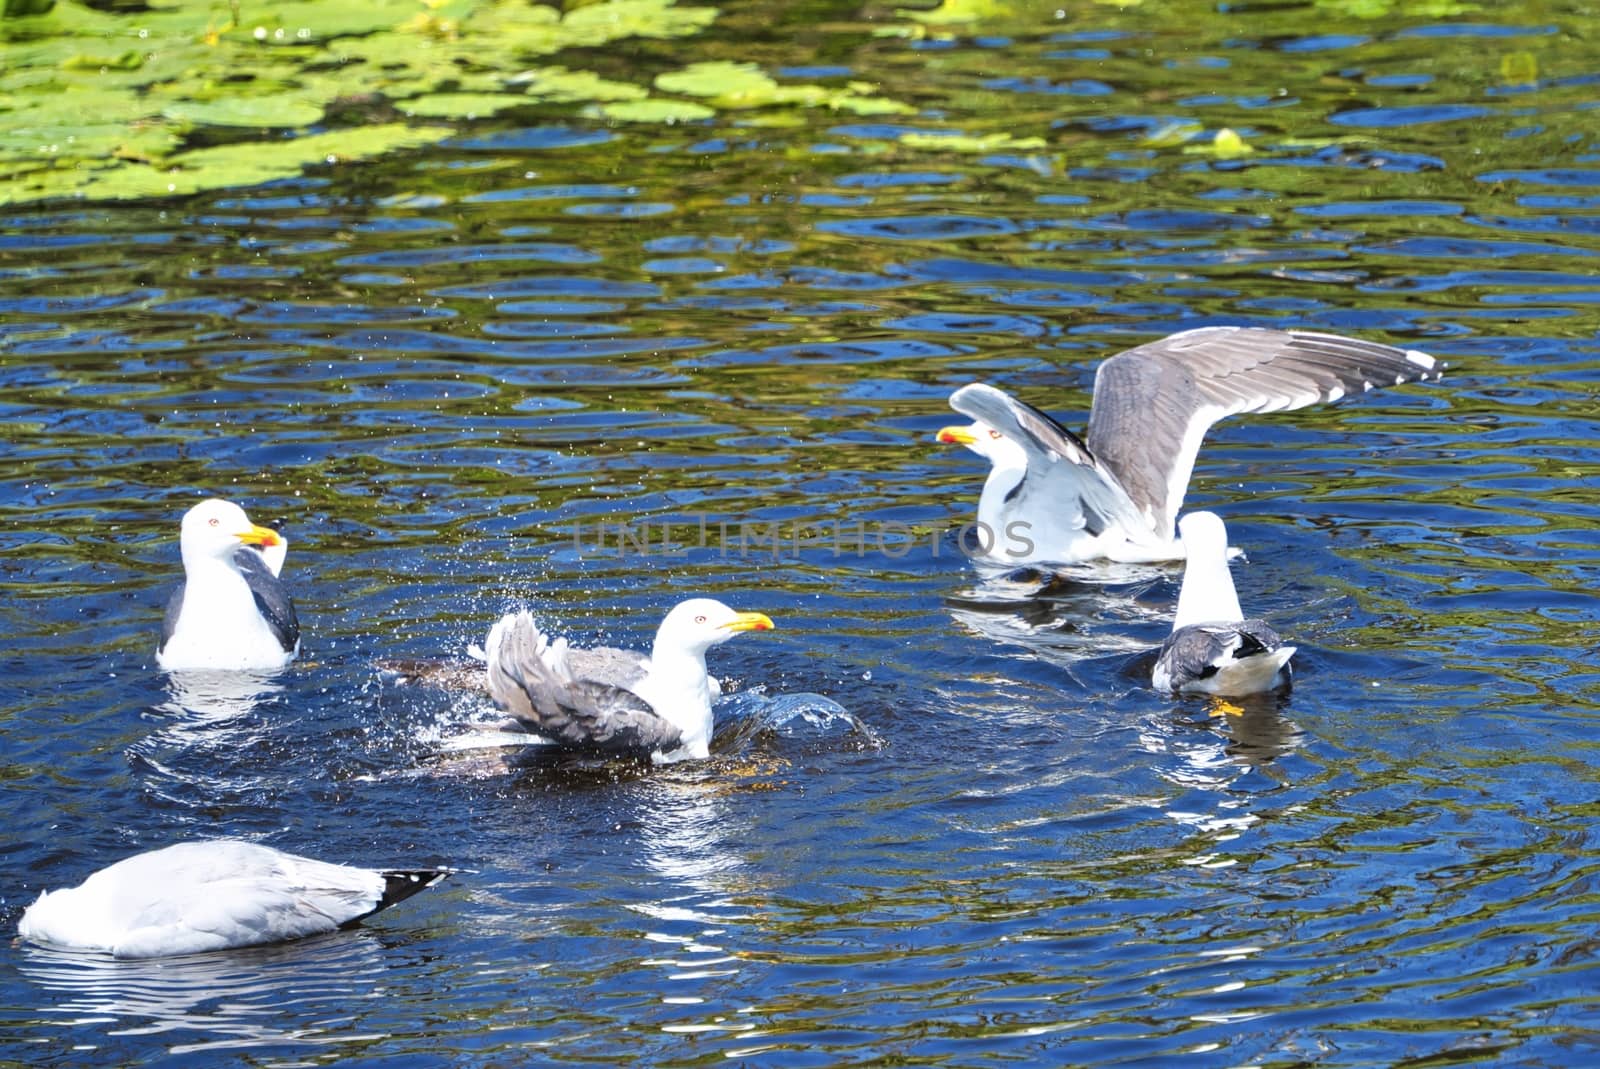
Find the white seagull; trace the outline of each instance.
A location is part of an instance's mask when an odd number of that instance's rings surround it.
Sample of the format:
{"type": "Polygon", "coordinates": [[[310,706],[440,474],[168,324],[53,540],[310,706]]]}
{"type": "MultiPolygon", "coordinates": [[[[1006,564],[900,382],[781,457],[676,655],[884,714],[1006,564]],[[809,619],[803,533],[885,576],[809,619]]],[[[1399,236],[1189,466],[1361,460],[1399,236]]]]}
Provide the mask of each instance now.
{"type": "Polygon", "coordinates": [[[655,763],[708,758],[712,727],[712,701],[721,687],[706,674],[706,651],[744,631],[773,629],[773,621],[759,612],[737,612],[715,599],[697,598],[680,603],[667,614],[656,633],[650,656],[614,648],[576,649],[564,639],[550,640],[527,611],[506,615],[492,627],[485,645],[489,692],[497,705],[511,714],[514,729],[531,732],[561,747],[598,753],[647,757],[655,763]]]}
{"type": "Polygon", "coordinates": [[[183,843],[125,858],[91,875],[78,887],[43,892],[19,921],[19,936],[36,943],[109,952],[119,958],[147,958],[234,948],[293,939],[347,927],[434,884],[450,873],[449,869],[377,871],[319,861],[245,841],[219,840],[183,843]]]}
{"type": "Polygon", "coordinates": [[[1227,533],[1222,520],[1211,512],[1196,512],[1185,515],[1178,524],[1188,554],[1172,631],[1161,647],[1151,678],[1156,689],[1236,696],[1265,692],[1287,684],[1290,674],[1288,663],[1297,647],[1283,645],[1280,636],[1261,619],[1244,619],[1227,561],[1227,533]]]}
{"type": "Polygon", "coordinates": [[[292,661],[299,649],[299,624],[292,601],[279,576],[287,550],[287,541],[275,531],[252,524],[242,507],[222,499],[209,499],[190,508],[181,522],[180,543],[186,579],[169,600],[156,660],[166,670],[212,669],[231,670],[275,669],[292,661]]]}
{"type": "Polygon", "coordinates": [[[1047,562],[1068,564],[1100,559],[1137,563],[1182,559],[1185,550],[1173,531],[1202,440],[1212,424],[1232,414],[1290,410],[1391,384],[1439,378],[1444,368],[1426,353],[1328,334],[1246,327],[1207,327],[1182,332],[1111,356],[1097,370],[1087,434],[1081,439],[1046,414],[984,383],[969,384],[952,393],[950,405],[975,423],[941,429],[938,441],[966,445],[993,464],[979,500],[977,526],[981,556],[1006,563],[1047,562]]]}

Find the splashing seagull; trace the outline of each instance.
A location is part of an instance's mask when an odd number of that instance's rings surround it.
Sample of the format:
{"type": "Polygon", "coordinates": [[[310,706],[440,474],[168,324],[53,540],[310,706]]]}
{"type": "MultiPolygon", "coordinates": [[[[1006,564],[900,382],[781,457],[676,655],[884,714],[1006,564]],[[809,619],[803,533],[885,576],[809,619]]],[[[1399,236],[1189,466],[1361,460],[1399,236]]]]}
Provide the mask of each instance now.
{"type": "Polygon", "coordinates": [[[181,521],[180,544],[186,579],[169,600],[156,660],[166,670],[210,669],[241,670],[279,668],[293,660],[299,649],[299,626],[293,603],[279,576],[287,551],[287,541],[274,530],[254,525],[239,505],[220,499],[209,499],[190,508],[181,521]]]}
{"type": "Polygon", "coordinates": [[[1161,647],[1151,680],[1157,689],[1236,696],[1269,691],[1289,682],[1289,662],[1297,647],[1283,645],[1280,636],[1261,619],[1244,619],[1227,561],[1227,532],[1222,520],[1211,512],[1194,512],[1183,517],[1178,526],[1188,554],[1172,632],[1161,647]]]}
{"type": "Polygon", "coordinates": [[[563,747],[607,754],[647,757],[656,763],[708,758],[712,726],[711,701],[721,688],[707,674],[705,652],[744,631],[773,629],[773,622],[761,613],[735,611],[715,599],[696,598],[678,604],[666,615],[656,634],[650,656],[615,648],[575,649],[563,639],[550,640],[527,612],[508,614],[493,626],[486,642],[489,691],[496,704],[513,716],[516,726],[563,747]]]}
{"type": "Polygon", "coordinates": [[[950,406],[976,422],[940,430],[938,441],[966,445],[993,464],[979,500],[977,522],[983,556],[1008,563],[1051,562],[1068,564],[1100,559],[1125,562],[1180,560],[1185,553],[1173,530],[1204,435],[1215,422],[1238,413],[1290,410],[1391,384],[1439,378],[1444,368],[1427,354],[1329,334],[1245,327],[1209,327],[1186,331],[1116,354],[1098,367],[1087,434],[1081,439],[1044,413],[984,383],[966,385],[951,395],[950,406]]]}
{"type": "Polygon", "coordinates": [[[78,887],[45,892],[22,914],[18,933],[23,939],[44,944],[109,952],[119,958],[147,958],[233,948],[294,939],[347,927],[442,880],[451,869],[372,870],[319,861],[236,839],[177,844],[126,858],[92,874],[78,887]]]}

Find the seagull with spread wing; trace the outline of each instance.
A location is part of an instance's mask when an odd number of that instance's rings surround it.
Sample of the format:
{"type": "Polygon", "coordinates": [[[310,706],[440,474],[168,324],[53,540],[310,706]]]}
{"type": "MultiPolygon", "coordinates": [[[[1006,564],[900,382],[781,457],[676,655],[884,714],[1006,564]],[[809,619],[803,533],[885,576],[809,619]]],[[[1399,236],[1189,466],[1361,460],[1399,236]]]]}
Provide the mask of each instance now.
{"type": "Polygon", "coordinates": [[[1212,424],[1234,414],[1290,410],[1389,385],[1440,378],[1443,367],[1428,354],[1330,334],[1248,327],[1206,327],[1183,332],[1116,354],[1097,370],[1087,433],[1082,439],[1042,412],[989,385],[974,382],[953,392],[950,405],[976,422],[940,430],[939,441],[965,445],[992,463],[979,501],[977,523],[981,556],[1006,563],[1047,562],[1068,564],[1101,559],[1125,562],[1152,562],[1181,559],[1185,551],[1174,530],[1202,440],[1212,424]]]}
{"type": "Polygon", "coordinates": [[[758,612],[737,612],[717,600],[698,597],[678,604],[666,615],[656,634],[650,655],[607,647],[584,649],[572,648],[563,637],[552,640],[527,612],[506,615],[492,627],[485,645],[489,692],[496,705],[510,713],[515,728],[535,734],[559,747],[603,754],[644,757],[658,763],[707,758],[712,731],[712,701],[721,688],[707,673],[705,653],[741,632],[773,629],[772,620],[758,612]]]}

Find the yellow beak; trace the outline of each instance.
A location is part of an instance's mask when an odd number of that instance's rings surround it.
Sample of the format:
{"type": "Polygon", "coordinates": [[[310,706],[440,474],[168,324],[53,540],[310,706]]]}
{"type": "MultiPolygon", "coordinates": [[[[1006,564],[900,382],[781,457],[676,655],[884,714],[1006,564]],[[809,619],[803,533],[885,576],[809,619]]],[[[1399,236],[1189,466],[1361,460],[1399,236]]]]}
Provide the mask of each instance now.
{"type": "Polygon", "coordinates": [[[950,444],[971,445],[976,441],[976,437],[965,427],[952,426],[943,428],[937,433],[937,440],[942,443],[950,444]]]}
{"type": "Polygon", "coordinates": [[[736,614],[733,620],[721,625],[721,628],[736,632],[756,630],[758,631],[775,629],[771,619],[762,613],[752,612],[742,612],[736,614]]]}
{"type": "Polygon", "coordinates": [[[274,530],[254,525],[251,525],[247,530],[235,533],[235,537],[242,543],[264,546],[272,546],[278,544],[280,537],[274,530]]]}

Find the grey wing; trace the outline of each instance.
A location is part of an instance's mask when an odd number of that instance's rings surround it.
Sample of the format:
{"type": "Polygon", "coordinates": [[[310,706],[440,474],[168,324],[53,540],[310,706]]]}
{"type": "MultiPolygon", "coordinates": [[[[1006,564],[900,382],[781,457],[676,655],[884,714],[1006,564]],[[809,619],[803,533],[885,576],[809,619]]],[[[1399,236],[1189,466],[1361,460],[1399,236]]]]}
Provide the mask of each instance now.
{"type": "Polygon", "coordinates": [[[1323,333],[1244,327],[1209,327],[1186,331],[1123,352],[1106,360],[1097,372],[1086,442],[1098,458],[1111,470],[1139,508],[1151,512],[1157,532],[1171,537],[1204,434],[1217,420],[1239,413],[1290,410],[1387,385],[1439,378],[1444,368],[1431,357],[1416,351],[1323,333]]]}
{"type": "Polygon", "coordinates": [[[257,550],[248,546],[242,546],[234,552],[234,562],[249,587],[258,610],[266,621],[285,652],[293,652],[299,644],[300,632],[296,611],[286,587],[273,571],[269,561],[257,550]]]}
{"type": "Polygon", "coordinates": [[[990,426],[1021,446],[1027,455],[1027,475],[1014,493],[1038,497],[1043,508],[1070,507],[1075,500],[1082,513],[1069,522],[1095,536],[1116,525],[1132,533],[1148,527],[1148,521],[1139,514],[1115,474],[1100,462],[1084,441],[1045,413],[987,384],[973,383],[958,390],[949,398],[952,409],[990,426]]]}
{"type": "Polygon", "coordinates": [[[550,641],[527,612],[507,616],[494,626],[487,642],[489,688],[492,699],[529,730],[563,746],[610,753],[646,755],[678,748],[682,733],[653,711],[649,704],[630,689],[646,677],[648,660],[639,655],[616,649],[571,650],[563,640],[550,641]]]}
{"type": "Polygon", "coordinates": [[[158,645],[158,653],[163,650],[176,631],[178,620],[181,613],[186,587],[186,583],[180,583],[168,600],[165,611],[160,641],[158,645]]]}
{"type": "Polygon", "coordinates": [[[1262,620],[1253,619],[1232,623],[1206,623],[1187,626],[1171,633],[1160,648],[1155,671],[1157,678],[1165,677],[1170,689],[1179,689],[1191,683],[1213,677],[1229,662],[1269,653],[1282,647],[1279,634],[1262,620]]]}

